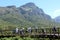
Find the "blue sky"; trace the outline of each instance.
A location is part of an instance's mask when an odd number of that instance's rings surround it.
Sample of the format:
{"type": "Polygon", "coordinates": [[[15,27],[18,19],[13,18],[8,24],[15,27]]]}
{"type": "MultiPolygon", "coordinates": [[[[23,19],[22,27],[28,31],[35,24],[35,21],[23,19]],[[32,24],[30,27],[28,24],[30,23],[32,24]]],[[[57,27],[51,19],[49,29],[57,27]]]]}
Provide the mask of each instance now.
{"type": "Polygon", "coordinates": [[[60,0],[0,0],[0,6],[4,6],[15,5],[18,7],[27,3],[31,2],[35,3],[38,7],[43,9],[45,13],[49,15],[53,18],[57,17],[55,16],[60,16],[60,0]]]}

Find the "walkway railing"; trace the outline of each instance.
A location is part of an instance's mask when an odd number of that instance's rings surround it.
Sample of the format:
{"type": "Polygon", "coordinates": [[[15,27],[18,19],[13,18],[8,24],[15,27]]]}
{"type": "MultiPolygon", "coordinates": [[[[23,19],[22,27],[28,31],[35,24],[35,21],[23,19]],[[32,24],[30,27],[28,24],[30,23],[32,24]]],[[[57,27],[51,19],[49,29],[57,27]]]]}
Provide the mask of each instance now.
{"type": "Polygon", "coordinates": [[[39,28],[41,29],[31,29],[31,33],[30,31],[28,32],[27,30],[23,30],[23,31],[18,30],[18,32],[17,34],[15,30],[0,30],[0,37],[4,36],[2,37],[9,37],[7,36],[12,37],[18,36],[23,37],[28,37],[28,36],[32,38],[51,38],[49,39],[53,38],[60,39],[60,28],[43,28],[45,29],[39,28]],[[23,33],[23,34],[22,35],[22,33],[23,33]]]}

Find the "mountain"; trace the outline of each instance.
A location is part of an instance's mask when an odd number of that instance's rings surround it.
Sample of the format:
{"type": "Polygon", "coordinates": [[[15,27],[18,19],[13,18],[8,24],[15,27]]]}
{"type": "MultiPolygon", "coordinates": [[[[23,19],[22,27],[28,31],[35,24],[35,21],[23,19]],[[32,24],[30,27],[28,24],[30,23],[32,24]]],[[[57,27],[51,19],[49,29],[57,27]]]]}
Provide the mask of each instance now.
{"type": "Polygon", "coordinates": [[[51,18],[49,15],[45,14],[43,10],[42,9],[37,7],[34,3],[28,3],[18,8],[19,10],[20,8],[21,14],[23,14],[26,18],[28,16],[31,17],[29,16],[34,16],[38,18],[38,19],[42,17],[45,19],[46,19],[50,20],[51,18]],[[27,16],[26,16],[26,15],[27,15],[27,16]]]}
{"type": "Polygon", "coordinates": [[[44,13],[46,12],[42,11],[44,10],[40,8],[35,5],[35,4],[31,2],[29,3],[28,3],[19,7],[16,7],[15,5],[3,7],[0,7],[0,29],[12,29],[18,27],[18,28],[25,27],[23,28],[32,27],[40,27],[38,28],[43,27],[47,27],[60,26],[60,24],[58,24],[51,20],[53,19],[48,15],[44,13]]]}
{"type": "Polygon", "coordinates": [[[57,22],[60,23],[60,16],[59,16],[54,19],[56,23],[57,22]]]}

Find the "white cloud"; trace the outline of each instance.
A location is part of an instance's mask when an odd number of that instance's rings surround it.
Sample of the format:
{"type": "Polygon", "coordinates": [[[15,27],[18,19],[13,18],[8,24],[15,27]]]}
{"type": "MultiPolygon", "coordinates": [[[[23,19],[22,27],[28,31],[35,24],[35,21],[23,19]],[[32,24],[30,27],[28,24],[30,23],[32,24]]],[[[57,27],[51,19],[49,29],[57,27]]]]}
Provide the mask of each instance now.
{"type": "Polygon", "coordinates": [[[53,11],[52,15],[53,17],[54,18],[58,16],[60,16],[60,9],[56,9],[58,10],[53,11]]]}

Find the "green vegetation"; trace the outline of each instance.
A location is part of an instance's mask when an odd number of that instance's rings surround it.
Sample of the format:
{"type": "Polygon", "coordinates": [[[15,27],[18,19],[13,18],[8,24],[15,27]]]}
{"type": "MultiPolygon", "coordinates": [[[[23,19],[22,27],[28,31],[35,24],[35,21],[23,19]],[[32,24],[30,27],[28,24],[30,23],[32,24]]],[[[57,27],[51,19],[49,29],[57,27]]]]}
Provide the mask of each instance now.
{"type": "MultiPolygon", "coordinates": [[[[49,40],[49,38],[29,38],[29,37],[24,37],[24,38],[21,38],[21,37],[14,37],[12,38],[11,36],[10,38],[1,38],[0,40],[49,40]]],[[[54,39],[54,40],[58,40],[58,39],[54,39]]],[[[60,39],[59,40],[60,40],[60,39]]]]}
{"type": "Polygon", "coordinates": [[[24,27],[24,28],[31,27],[40,27],[38,28],[43,27],[51,27],[55,26],[59,27],[60,25],[59,23],[55,23],[53,19],[52,21],[52,19],[49,15],[45,14],[43,10],[42,9],[37,7],[35,4],[31,3],[28,3],[20,7],[17,7],[17,8],[14,6],[0,7],[0,29],[13,29],[17,27],[19,28],[24,27]]]}

